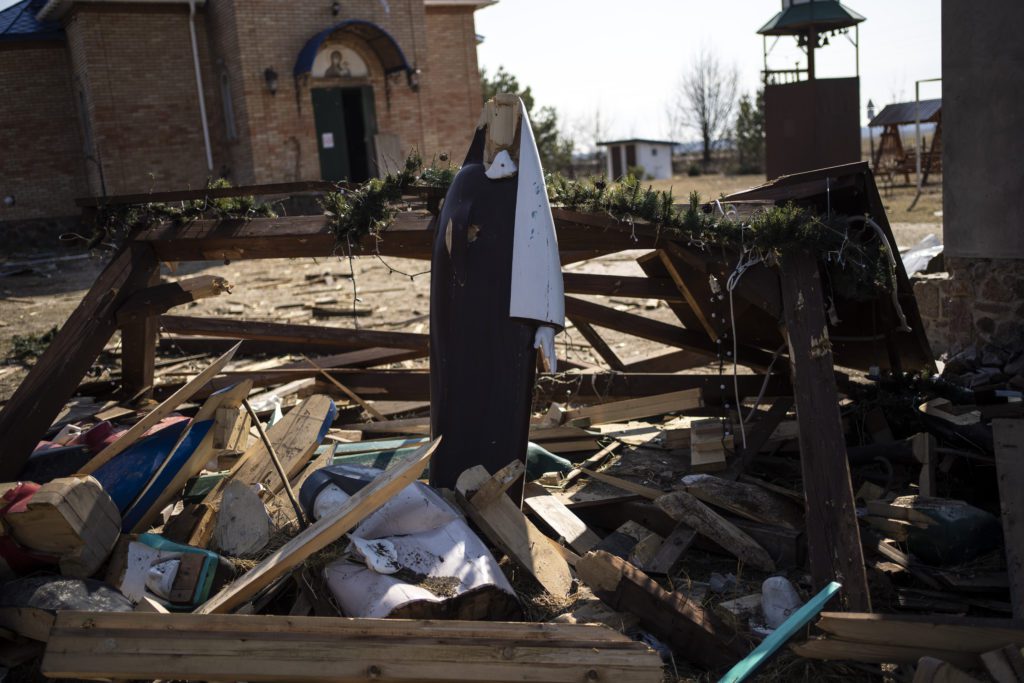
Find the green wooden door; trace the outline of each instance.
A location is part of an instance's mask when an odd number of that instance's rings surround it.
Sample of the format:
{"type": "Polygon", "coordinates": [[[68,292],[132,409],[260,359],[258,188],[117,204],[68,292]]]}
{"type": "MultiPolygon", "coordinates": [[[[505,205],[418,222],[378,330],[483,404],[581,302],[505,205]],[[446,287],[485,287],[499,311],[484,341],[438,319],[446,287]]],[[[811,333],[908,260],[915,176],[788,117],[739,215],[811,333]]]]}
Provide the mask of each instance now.
{"type": "Polygon", "coordinates": [[[341,88],[312,89],[313,106],[322,179],[334,181],[344,180],[350,178],[350,166],[341,88]]]}

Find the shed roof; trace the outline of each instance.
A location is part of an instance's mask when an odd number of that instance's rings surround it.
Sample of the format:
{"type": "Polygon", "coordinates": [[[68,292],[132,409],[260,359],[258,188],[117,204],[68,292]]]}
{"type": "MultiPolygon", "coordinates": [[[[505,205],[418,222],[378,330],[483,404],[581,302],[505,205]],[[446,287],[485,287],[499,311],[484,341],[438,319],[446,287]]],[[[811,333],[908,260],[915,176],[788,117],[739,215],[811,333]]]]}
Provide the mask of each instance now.
{"type": "Polygon", "coordinates": [[[29,40],[63,39],[64,33],[59,22],[37,20],[36,15],[46,3],[46,0],[22,0],[0,11],[0,42],[24,41],[29,40]]]}
{"type": "MultiPolygon", "coordinates": [[[[915,123],[917,119],[917,102],[912,102],[888,104],[869,122],[869,126],[901,125],[915,123]]],[[[920,100],[920,121],[925,122],[936,122],[941,112],[942,102],[940,97],[939,99],[920,100]]]]}
{"type": "Polygon", "coordinates": [[[864,21],[865,17],[846,7],[836,0],[813,0],[797,4],[793,4],[778,13],[757,32],[763,35],[792,35],[800,33],[815,25],[820,30],[831,30],[849,27],[864,21]]]}
{"type": "Polygon", "coordinates": [[[597,142],[597,146],[605,146],[632,143],[641,143],[658,145],[675,146],[677,143],[671,141],[634,138],[629,139],[622,139],[618,140],[597,142]]]}

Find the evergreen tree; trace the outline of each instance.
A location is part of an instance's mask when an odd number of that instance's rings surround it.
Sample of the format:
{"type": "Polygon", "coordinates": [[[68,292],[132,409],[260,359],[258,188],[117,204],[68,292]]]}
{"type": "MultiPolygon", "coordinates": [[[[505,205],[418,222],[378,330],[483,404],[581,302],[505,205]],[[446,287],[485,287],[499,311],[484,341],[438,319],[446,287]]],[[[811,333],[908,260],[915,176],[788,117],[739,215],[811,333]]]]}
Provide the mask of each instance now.
{"type": "Polygon", "coordinates": [[[735,128],[735,140],[738,156],[738,172],[743,173],[764,173],[765,140],[764,127],[764,110],[763,89],[759,89],[753,101],[747,93],[740,98],[735,128]]]}
{"type": "Polygon", "coordinates": [[[553,107],[547,106],[540,107],[534,114],[535,103],[530,87],[522,88],[517,78],[501,65],[491,78],[483,68],[480,73],[483,97],[484,102],[503,92],[518,94],[522,100],[531,121],[541,160],[545,171],[567,173],[571,172],[574,143],[570,137],[563,135],[560,131],[557,111],[553,107]]]}

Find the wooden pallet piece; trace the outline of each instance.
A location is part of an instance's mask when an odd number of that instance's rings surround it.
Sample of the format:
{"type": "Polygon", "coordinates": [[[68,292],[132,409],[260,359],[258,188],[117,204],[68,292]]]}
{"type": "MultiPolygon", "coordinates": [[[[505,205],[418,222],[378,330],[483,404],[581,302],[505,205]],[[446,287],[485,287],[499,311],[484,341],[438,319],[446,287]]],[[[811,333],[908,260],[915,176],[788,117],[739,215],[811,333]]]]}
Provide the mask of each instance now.
{"type": "Polygon", "coordinates": [[[600,538],[556,497],[541,486],[529,482],[524,488],[524,506],[540,519],[574,551],[579,554],[584,554],[600,542],[600,538]]]}
{"type": "Polygon", "coordinates": [[[525,569],[551,594],[558,597],[565,597],[571,588],[572,579],[567,561],[552,546],[549,539],[531,522],[525,517],[517,505],[503,492],[521,477],[514,475],[517,464],[521,472],[522,464],[517,461],[492,476],[480,465],[465,470],[455,483],[459,503],[476,526],[511,559],[525,569]]]}
{"type": "Polygon", "coordinates": [[[215,614],[228,612],[238,607],[275,580],[283,576],[310,556],[338,539],[421,475],[441,439],[436,439],[419,449],[416,456],[380,475],[368,485],[356,493],[334,512],[318,520],[242,576],[224,588],[195,611],[200,614],[215,614]]]}
{"type": "Polygon", "coordinates": [[[684,523],[745,563],[765,571],[775,571],[775,565],[769,554],[755,541],[727,520],[692,495],[684,491],[678,491],[659,497],[654,503],[675,521],[684,523]]]}
{"type": "Polygon", "coordinates": [[[1017,619],[1024,619],[1024,497],[1020,496],[1024,488],[1024,420],[996,419],[992,421],[997,476],[1000,499],[1001,516],[1006,547],[1007,569],[1009,578],[1013,616],[1017,619]]]}
{"type": "Polygon", "coordinates": [[[659,657],[647,647],[603,626],[585,625],[278,616],[169,614],[108,614],[62,613],[57,620],[41,668],[48,677],[103,678],[126,680],[189,680],[304,681],[308,683],[352,683],[365,680],[458,682],[533,681],[540,683],[577,683],[581,681],[614,681],[624,683],[658,683],[663,673],[659,657]]]}
{"type": "Polygon", "coordinates": [[[222,370],[232,358],[238,347],[237,344],[216,360],[132,426],[127,432],[99,453],[82,467],[81,474],[91,474],[129,447],[147,431],[158,423],[194,395],[222,370]]]}
{"type": "Polygon", "coordinates": [[[0,441],[3,445],[3,454],[0,458],[0,481],[16,480],[29,456],[68,399],[73,395],[82,379],[117,328],[116,315],[118,308],[133,292],[147,283],[159,265],[152,250],[144,245],[133,245],[115,254],[43,354],[0,412],[0,441]]]}
{"type": "Polygon", "coordinates": [[[786,255],[782,264],[782,287],[784,316],[799,427],[802,475],[806,503],[806,524],[811,573],[815,588],[819,590],[833,580],[841,582],[844,603],[850,610],[870,612],[871,606],[849,469],[828,331],[818,259],[810,250],[801,250],[786,255]]]}
{"type": "Polygon", "coordinates": [[[591,551],[581,558],[576,567],[579,577],[599,598],[613,609],[627,611],[637,616],[643,626],[658,637],[666,640],[690,662],[712,669],[730,665],[745,654],[747,649],[731,630],[715,615],[680,593],[669,593],[639,569],[624,560],[604,551],[591,551]]]}

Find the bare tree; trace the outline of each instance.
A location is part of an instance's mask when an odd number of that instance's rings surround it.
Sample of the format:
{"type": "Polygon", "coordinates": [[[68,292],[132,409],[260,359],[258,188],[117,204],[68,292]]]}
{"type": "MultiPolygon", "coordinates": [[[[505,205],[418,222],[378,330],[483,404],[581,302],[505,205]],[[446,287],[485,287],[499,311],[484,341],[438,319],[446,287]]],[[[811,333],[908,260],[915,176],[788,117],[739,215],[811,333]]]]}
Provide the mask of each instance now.
{"type": "Polygon", "coordinates": [[[693,130],[701,136],[703,154],[703,164],[706,168],[711,160],[711,153],[714,142],[722,138],[730,128],[737,99],[738,73],[736,65],[724,65],[710,49],[703,47],[695,56],[693,63],[679,78],[668,112],[668,124],[671,132],[677,133],[684,129],[693,130]]]}

